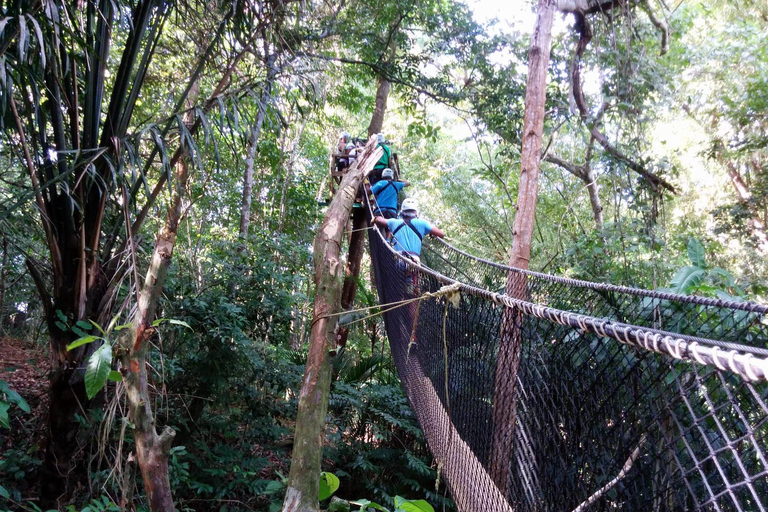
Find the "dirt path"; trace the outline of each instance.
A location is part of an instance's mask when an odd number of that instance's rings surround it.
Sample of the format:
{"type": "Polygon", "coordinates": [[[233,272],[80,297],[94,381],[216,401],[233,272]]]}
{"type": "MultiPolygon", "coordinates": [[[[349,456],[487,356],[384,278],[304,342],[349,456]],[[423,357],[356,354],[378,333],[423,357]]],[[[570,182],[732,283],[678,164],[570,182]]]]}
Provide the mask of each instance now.
{"type": "Polygon", "coordinates": [[[46,351],[42,348],[20,339],[2,336],[0,340],[0,380],[4,380],[27,401],[31,409],[31,413],[25,413],[16,407],[12,407],[9,412],[11,419],[11,427],[10,432],[4,431],[0,433],[1,451],[13,447],[25,446],[40,441],[44,432],[48,401],[48,378],[49,364],[46,351]]]}

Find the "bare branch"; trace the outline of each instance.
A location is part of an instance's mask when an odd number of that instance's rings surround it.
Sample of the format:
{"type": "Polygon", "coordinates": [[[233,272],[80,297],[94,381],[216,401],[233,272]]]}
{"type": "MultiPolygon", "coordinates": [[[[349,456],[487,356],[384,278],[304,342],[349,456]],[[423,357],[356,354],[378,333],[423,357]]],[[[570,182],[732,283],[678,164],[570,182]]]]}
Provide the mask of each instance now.
{"type": "Polygon", "coordinates": [[[631,469],[634,463],[640,455],[640,451],[647,438],[646,434],[643,434],[637,445],[631,453],[618,475],[604,486],[597,491],[572,511],[573,512],[582,512],[593,503],[605,494],[619,482],[631,469]]]}
{"type": "MultiPolygon", "coordinates": [[[[588,110],[580,79],[580,63],[584,52],[593,35],[587,19],[583,14],[575,13],[577,20],[576,26],[580,36],[575,49],[571,69],[571,77],[574,100],[577,106],[581,120],[585,123],[594,139],[601,145],[608,154],[625,163],[628,167],[648,180],[655,190],[662,186],[674,194],[677,194],[676,188],[663,178],[654,174],[613,146],[597,127],[597,123],[589,120],[588,110]]],[[[601,112],[605,110],[602,106],[601,112]]]]}

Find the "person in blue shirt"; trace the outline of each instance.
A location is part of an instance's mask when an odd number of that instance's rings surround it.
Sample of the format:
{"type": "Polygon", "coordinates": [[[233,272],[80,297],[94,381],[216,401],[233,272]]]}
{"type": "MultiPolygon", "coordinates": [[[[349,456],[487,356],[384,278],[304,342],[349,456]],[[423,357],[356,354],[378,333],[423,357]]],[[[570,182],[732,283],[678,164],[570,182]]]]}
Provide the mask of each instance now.
{"type": "Polygon", "coordinates": [[[387,219],[382,216],[376,216],[374,220],[375,224],[381,227],[387,227],[392,234],[395,250],[419,263],[423,237],[427,235],[443,238],[446,234],[440,229],[433,226],[427,221],[418,218],[418,205],[415,199],[410,198],[403,200],[401,218],[395,219],[387,219]]]}
{"type": "Polygon", "coordinates": [[[407,181],[395,181],[393,169],[387,168],[382,171],[382,179],[374,184],[371,189],[376,199],[376,208],[374,211],[374,216],[381,216],[387,219],[393,219],[397,218],[398,194],[403,188],[411,184],[407,181]]]}

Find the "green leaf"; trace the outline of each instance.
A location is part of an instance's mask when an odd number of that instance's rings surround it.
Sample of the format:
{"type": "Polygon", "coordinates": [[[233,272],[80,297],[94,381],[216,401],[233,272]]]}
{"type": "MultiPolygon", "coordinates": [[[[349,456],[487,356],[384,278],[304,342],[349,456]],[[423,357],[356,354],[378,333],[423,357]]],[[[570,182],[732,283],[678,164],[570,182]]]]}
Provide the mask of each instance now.
{"type": "Polygon", "coordinates": [[[192,330],[191,326],[185,322],[180,320],[172,319],[161,318],[154,321],[152,324],[153,327],[157,327],[159,325],[164,322],[167,322],[176,325],[180,325],[192,330]]]}
{"type": "Polygon", "coordinates": [[[0,401],[0,427],[6,428],[10,428],[10,418],[8,412],[10,408],[10,404],[1,400],[0,401]]]}
{"type": "Polygon", "coordinates": [[[111,370],[108,376],[108,380],[115,382],[121,382],[122,380],[122,375],[119,371],[111,370]]]}
{"type": "Polygon", "coordinates": [[[87,335],[78,339],[66,346],[67,351],[69,351],[79,347],[83,345],[91,343],[102,338],[98,336],[91,335],[87,335]]]}
{"type": "Polygon", "coordinates": [[[86,321],[82,320],[78,320],[75,325],[80,328],[84,330],[88,330],[92,328],[92,326],[91,322],[86,321]]]}
{"type": "Polygon", "coordinates": [[[86,392],[89,399],[94,397],[105,385],[110,374],[112,359],[112,346],[106,342],[94,352],[89,359],[85,375],[85,380],[86,392]]]}
{"type": "Polygon", "coordinates": [[[327,472],[322,472],[320,476],[320,482],[319,501],[323,501],[329,497],[339,488],[340,484],[340,480],[333,473],[327,472]]]}
{"type": "Polygon", "coordinates": [[[9,387],[6,381],[0,381],[0,393],[4,393],[6,397],[5,401],[6,401],[10,404],[14,404],[16,405],[25,412],[29,413],[31,409],[28,404],[19,393],[9,387]]]}
{"type": "Polygon", "coordinates": [[[391,512],[386,508],[377,503],[370,501],[366,499],[362,499],[350,502],[351,504],[360,506],[360,511],[366,511],[370,509],[380,510],[384,512],[391,512]]]}
{"type": "Polygon", "coordinates": [[[435,512],[433,507],[429,503],[424,500],[408,500],[397,495],[394,500],[395,504],[395,512],[435,512]]]}
{"type": "MultiPolygon", "coordinates": [[[[106,336],[106,332],[96,322],[92,320],[90,320],[90,323],[104,336],[106,336]]],[[[118,316],[114,317],[117,318],[117,317],[118,316]]]]}
{"type": "Polygon", "coordinates": [[[695,238],[691,238],[689,241],[687,246],[689,258],[693,264],[697,267],[702,268],[706,268],[705,250],[701,243],[695,238]]]}
{"type": "Polygon", "coordinates": [[[66,316],[61,310],[57,309],[55,312],[56,316],[63,322],[65,323],[67,322],[67,318],[66,316]]]}
{"type": "Polygon", "coordinates": [[[705,276],[706,272],[704,269],[693,266],[687,266],[680,269],[671,281],[670,286],[674,293],[685,294],[691,291],[700,284],[705,276]]]}
{"type": "Polygon", "coordinates": [[[7,498],[5,499],[10,498],[10,494],[8,490],[6,488],[1,485],[0,486],[0,497],[7,498]]]}
{"type": "Polygon", "coordinates": [[[270,481],[263,492],[268,495],[275,494],[279,493],[284,490],[285,486],[283,482],[279,481],[270,481]]]}
{"type": "MultiPolygon", "coordinates": [[[[73,332],[82,338],[83,337],[87,337],[89,334],[77,326],[76,325],[71,328],[72,332],[73,332]]],[[[90,325],[88,327],[90,330],[90,325]]]]}

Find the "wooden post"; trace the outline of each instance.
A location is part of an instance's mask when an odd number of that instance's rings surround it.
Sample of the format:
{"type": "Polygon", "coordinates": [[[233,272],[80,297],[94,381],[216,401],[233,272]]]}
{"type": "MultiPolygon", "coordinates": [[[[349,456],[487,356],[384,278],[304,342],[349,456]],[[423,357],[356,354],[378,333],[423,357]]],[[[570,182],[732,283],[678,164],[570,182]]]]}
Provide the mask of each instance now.
{"type": "MultiPolygon", "coordinates": [[[[546,81],[550,55],[551,33],[556,2],[552,0],[539,0],[537,18],[529,54],[529,69],[527,83],[522,137],[521,172],[515,221],[513,226],[514,236],[510,266],[527,269],[529,265],[533,228],[538,190],[538,178],[541,153],[546,94],[546,81]]],[[[489,467],[492,478],[504,496],[508,493],[509,473],[514,441],[517,378],[522,339],[521,327],[523,318],[520,312],[506,308],[503,317],[495,380],[494,407],[494,436],[489,467]]],[[[525,298],[526,290],[525,276],[516,272],[509,272],[506,294],[518,298],[525,298]]]]}
{"type": "Polygon", "coordinates": [[[340,256],[342,240],[356,195],[365,175],[371,170],[383,153],[377,146],[375,138],[371,138],[362,154],[345,174],[338,191],[332,200],[313,245],[316,291],[308,357],[300,393],[294,445],[288,486],[282,512],[314,512],[318,511],[319,481],[331,376],[331,353],[335,348],[337,319],[334,315],[340,311],[340,300],[342,285],[343,267],[340,256]]]}

